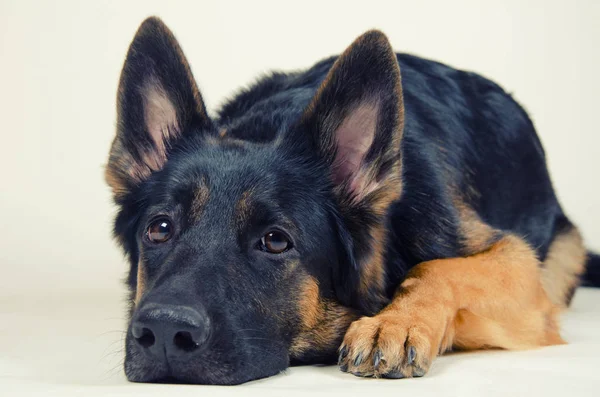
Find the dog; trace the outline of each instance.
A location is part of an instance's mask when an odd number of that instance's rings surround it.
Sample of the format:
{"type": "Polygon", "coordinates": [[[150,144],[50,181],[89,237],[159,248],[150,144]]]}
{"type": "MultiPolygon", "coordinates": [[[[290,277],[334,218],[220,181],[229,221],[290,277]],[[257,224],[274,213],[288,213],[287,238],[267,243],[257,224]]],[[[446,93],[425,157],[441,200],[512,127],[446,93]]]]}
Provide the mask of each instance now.
{"type": "Polygon", "coordinates": [[[521,106],[497,84],[481,76],[418,57],[394,52],[384,33],[372,30],[359,37],[339,56],[328,58],[301,72],[272,74],[241,91],[210,118],[189,66],[172,32],[155,16],[143,21],[131,44],[121,74],[117,99],[117,129],[107,164],[106,179],[118,208],[113,232],[131,264],[127,280],[131,293],[124,368],[128,380],[136,382],[167,382],[233,385],[277,374],[294,364],[338,364],[341,370],[360,377],[395,378],[423,377],[438,354],[453,349],[524,349],[565,343],[560,335],[557,315],[567,306],[581,280],[597,286],[600,257],[585,250],[581,235],[559,206],[547,169],[544,151],[530,119],[521,106]]]}

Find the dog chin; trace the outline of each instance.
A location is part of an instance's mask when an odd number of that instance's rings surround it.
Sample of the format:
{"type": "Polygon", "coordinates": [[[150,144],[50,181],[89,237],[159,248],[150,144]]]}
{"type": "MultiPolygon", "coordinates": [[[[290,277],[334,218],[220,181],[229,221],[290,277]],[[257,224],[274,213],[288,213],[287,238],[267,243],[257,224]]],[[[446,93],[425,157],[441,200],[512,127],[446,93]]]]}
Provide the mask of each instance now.
{"type": "Polygon", "coordinates": [[[285,370],[287,366],[274,370],[257,373],[254,371],[248,371],[241,368],[234,371],[226,372],[223,367],[220,370],[200,368],[191,368],[187,366],[183,369],[171,365],[165,366],[158,363],[146,362],[140,357],[131,357],[127,355],[125,361],[124,368],[126,377],[130,382],[143,383],[188,384],[211,385],[236,385],[263,378],[269,377],[277,374],[285,370]]]}
{"type": "Polygon", "coordinates": [[[130,382],[143,383],[185,384],[214,385],[235,385],[247,382],[254,379],[248,376],[238,375],[234,374],[230,375],[211,375],[199,370],[197,374],[182,374],[170,369],[142,369],[134,365],[129,365],[125,363],[125,373],[127,378],[130,382]]]}

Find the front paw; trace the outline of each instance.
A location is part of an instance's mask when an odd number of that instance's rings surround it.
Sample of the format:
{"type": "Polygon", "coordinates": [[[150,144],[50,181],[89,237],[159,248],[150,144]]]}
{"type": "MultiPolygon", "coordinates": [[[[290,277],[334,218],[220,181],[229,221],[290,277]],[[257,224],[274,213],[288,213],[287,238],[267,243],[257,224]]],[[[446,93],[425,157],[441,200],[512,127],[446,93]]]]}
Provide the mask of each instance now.
{"type": "Polygon", "coordinates": [[[372,317],[364,317],[352,323],[345,336],[340,349],[339,361],[340,369],[345,372],[349,372],[357,376],[390,378],[397,379],[423,376],[428,370],[431,363],[439,352],[441,336],[444,328],[443,323],[436,326],[428,325],[423,321],[396,313],[383,313],[372,317]]]}

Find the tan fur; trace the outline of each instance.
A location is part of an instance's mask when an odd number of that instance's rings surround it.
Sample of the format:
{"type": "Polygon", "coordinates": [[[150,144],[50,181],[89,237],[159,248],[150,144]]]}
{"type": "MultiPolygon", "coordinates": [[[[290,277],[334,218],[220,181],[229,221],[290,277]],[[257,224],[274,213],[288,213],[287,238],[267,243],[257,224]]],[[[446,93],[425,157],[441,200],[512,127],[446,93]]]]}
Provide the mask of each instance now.
{"type": "Polygon", "coordinates": [[[166,146],[168,141],[179,135],[180,131],[175,108],[158,81],[154,78],[146,82],[141,89],[142,97],[144,101],[144,120],[154,144],[154,149],[143,153],[141,161],[136,160],[123,146],[119,132],[113,142],[105,175],[106,181],[112,189],[115,196],[119,197],[127,192],[131,184],[136,185],[149,177],[152,173],[161,169],[166,161],[166,146]]]}
{"type": "MultiPolygon", "coordinates": [[[[166,92],[157,78],[150,78],[143,86],[141,90],[144,107],[144,120],[148,130],[157,148],[157,153],[161,155],[165,154],[165,142],[175,136],[179,135],[180,131],[179,122],[177,118],[177,110],[166,92]]],[[[158,162],[164,159],[161,158],[158,162]]]]}
{"type": "Polygon", "coordinates": [[[372,245],[372,253],[370,259],[363,264],[360,270],[361,271],[360,278],[361,282],[359,286],[359,293],[365,295],[369,293],[369,291],[379,291],[383,297],[384,291],[385,278],[384,265],[384,256],[386,240],[386,234],[385,225],[379,224],[372,227],[371,231],[372,245]]]}
{"type": "Polygon", "coordinates": [[[393,175],[385,179],[378,187],[378,188],[368,195],[365,200],[370,203],[372,209],[376,216],[380,217],[382,220],[387,217],[387,212],[392,203],[400,198],[402,194],[402,179],[401,181],[402,166],[399,160],[394,166],[393,175]]]}
{"type": "Polygon", "coordinates": [[[192,203],[189,214],[189,218],[191,222],[197,222],[201,217],[205,206],[209,198],[210,194],[209,188],[206,184],[205,180],[203,179],[201,184],[197,187],[194,193],[194,197],[192,203]]]}
{"type": "Polygon", "coordinates": [[[325,351],[329,350],[334,351],[338,346],[343,332],[357,316],[348,308],[343,306],[332,300],[325,299],[320,297],[318,284],[315,278],[306,275],[299,289],[297,308],[300,318],[302,324],[300,332],[293,338],[289,353],[293,357],[297,357],[311,350],[325,351]]]}
{"type": "Polygon", "coordinates": [[[461,200],[455,199],[454,202],[455,206],[459,212],[460,220],[460,231],[462,238],[462,243],[465,250],[470,255],[481,252],[489,247],[499,235],[498,231],[482,221],[478,214],[461,200]]]}
{"type": "Polygon", "coordinates": [[[137,274],[136,292],[135,293],[134,303],[137,307],[141,299],[145,290],[146,277],[144,268],[142,260],[138,261],[137,274]]]}
{"type": "MultiPolygon", "coordinates": [[[[580,276],[584,272],[587,254],[581,235],[575,226],[571,226],[568,230],[560,232],[554,237],[542,266],[541,275],[542,284],[552,302],[562,307],[567,307],[574,290],[578,284],[580,276]]],[[[480,252],[487,248],[499,236],[498,232],[481,220],[477,213],[457,197],[454,201],[455,207],[459,210],[460,220],[460,228],[463,245],[469,254],[480,252]]]]}
{"type": "Polygon", "coordinates": [[[380,376],[389,371],[398,371],[407,377],[424,375],[435,356],[454,346],[466,349],[474,349],[484,347],[496,347],[508,349],[522,349],[564,343],[558,332],[557,306],[550,301],[541,283],[539,265],[533,249],[519,237],[508,234],[486,251],[469,257],[437,260],[423,263],[414,268],[398,290],[392,302],[376,316],[363,318],[352,324],[342,344],[350,350],[344,363],[350,371],[380,376]],[[378,368],[374,368],[373,357],[377,349],[381,350],[383,358],[378,368]],[[407,355],[412,346],[417,353],[413,363],[408,363],[407,355]],[[355,365],[356,358],[362,359],[355,365]]]}
{"type": "Polygon", "coordinates": [[[386,249],[387,239],[387,230],[384,222],[388,209],[392,203],[400,198],[401,194],[401,183],[395,178],[390,178],[384,183],[380,185],[378,189],[370,193],[365,199],[369,203],[375,214],[379,218],[379,222],[372,226],[370,233],[372,241],[371,246],[372,251],[370,259],[362,265],[359,289],[359,293],[366,294],[370,291],[379,291],[382,296],[384,294],[385,272],[384,253],[386,249]]]}
{"type": "Polygon", "coordinates": [[[248,190],[243,192],[241,196],[236,205],[235,211],[235,215],[236,225],[239,227],[246,222],[250,215],[251,207],[251,203],[253,192],[252,190],[248,190]]]}
{"type": "Polygon", "coordinates": [[[126,181],[122,178],[119,172],[119,166],[112,165],[105,168],[105,174],[104,172],[105,181],[111,189],[115,197],[120,197],[124,195],[128,192],[126,181]]]}
{"type": "Polygon", "coordinates": [[[111,188],[115,196],[119,197],[125,194],[129,191],[130,185],[135,185],[146,179],[153,172],[159,168],[158,164],[155,157],[151,155],[145,155],[141,162],[136,161],[131,154],[123,148],[122,144],[117,136],[113,142],[108,165],[105,170],[105,179],[107,183],[111,188]]]}
{"type": "Polygon", "coordinates": [[[582,238],[577,228],[573,226],[570,230],[557,234],[551,244],[543,264],[541,277],[542,283],[551,300],[556,304],[562,307],[566,307],[571,298],[574,288],[578,285],[580,276],[584,273],[587,255],[582,238]]]}
{"type": "Polygon", "coordinates": [[[312,329],[317,323],[322,314],[321,311],[321,304],[319,296],[319,287],[317,281],[312,277],[307,277],[301,289],[300,299],[299,304],[303,327],[306,329],[312,329]]]}

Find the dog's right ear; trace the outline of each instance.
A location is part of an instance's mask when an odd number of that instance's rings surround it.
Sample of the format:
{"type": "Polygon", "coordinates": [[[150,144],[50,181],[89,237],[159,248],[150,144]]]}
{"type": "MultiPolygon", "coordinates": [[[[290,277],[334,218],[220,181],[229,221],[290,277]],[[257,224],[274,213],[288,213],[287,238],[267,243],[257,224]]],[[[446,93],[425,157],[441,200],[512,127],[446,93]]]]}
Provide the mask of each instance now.
{"type": "Polygon", "coordinates": [[[156,171],[162,169],[168,157],[170,147],[181,137],[192,132],[211,128],[212,124],[188,64],[179,45],[171,32],[161,20],[154,16],[145,20],[139,28],[130,46],[121,74],[117,99],[117,134],[113,142],[106,171],[106,181],[111,187],[116,199],[125,195],[156,171]]]}

